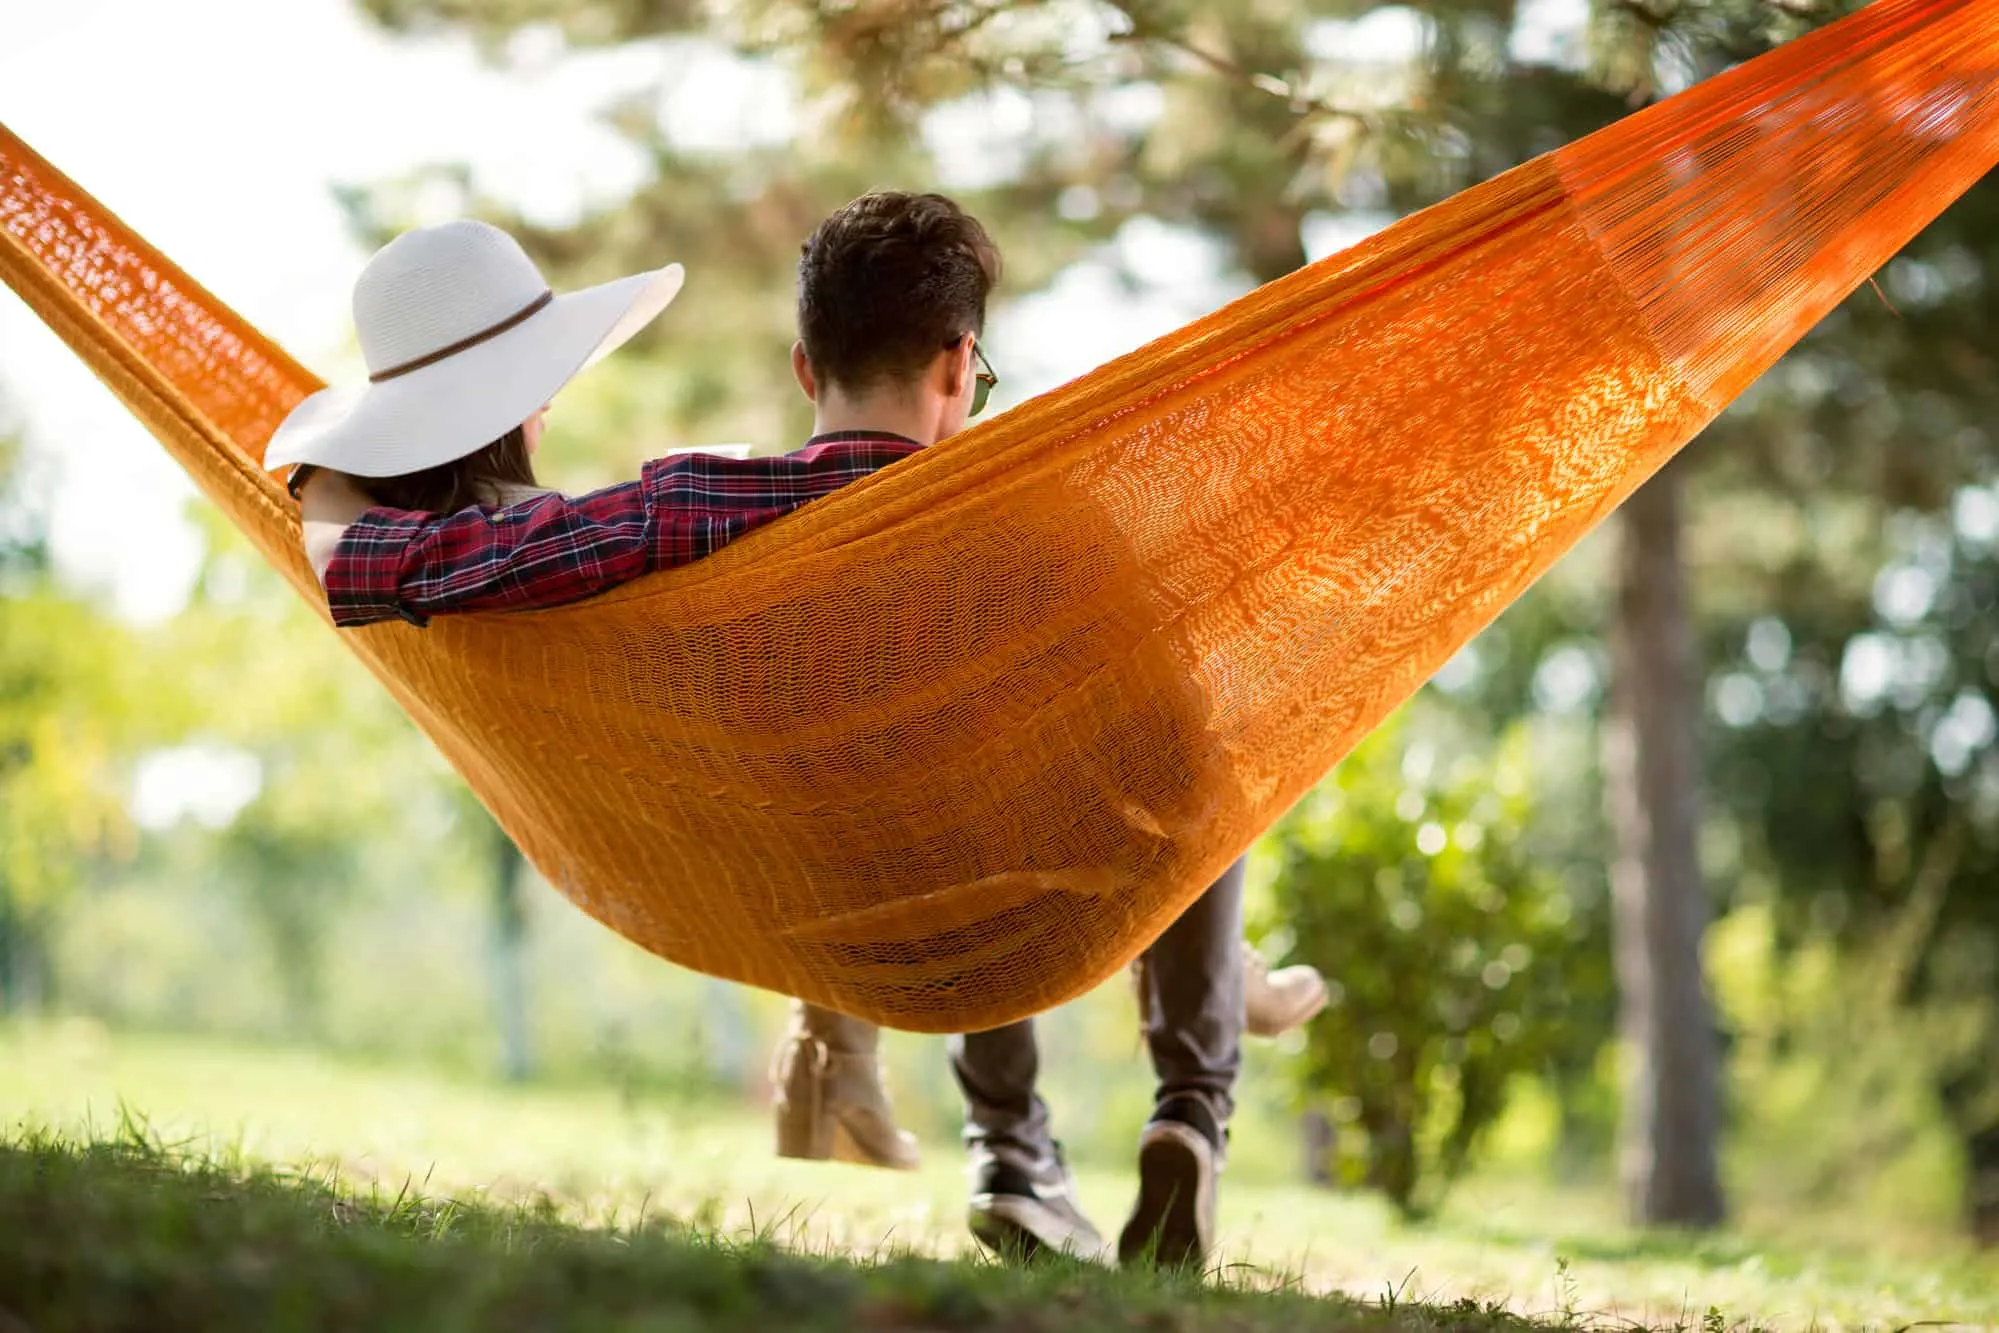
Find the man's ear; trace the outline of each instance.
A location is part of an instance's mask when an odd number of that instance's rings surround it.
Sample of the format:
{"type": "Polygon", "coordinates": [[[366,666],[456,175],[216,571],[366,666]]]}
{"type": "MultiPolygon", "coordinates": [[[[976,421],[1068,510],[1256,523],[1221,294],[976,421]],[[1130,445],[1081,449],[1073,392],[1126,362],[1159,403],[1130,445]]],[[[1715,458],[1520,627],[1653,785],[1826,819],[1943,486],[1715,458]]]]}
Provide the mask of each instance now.
{"type": "Polygon", "coordinates": [[[816,404],[818,400],[818,390],[814,372],[801,340],[794,342],[791,352],[791,364],[795,379],[808,400],[816,404]]]}
{"type": "Polygon", "coordinates": [[[974,338],[968,334],[961,341],[950,346],[941,353],[944,374],[943,389],[946,397],[954,399],[964,394],[970,381],[973,371],[972,367],[974,338]]]}

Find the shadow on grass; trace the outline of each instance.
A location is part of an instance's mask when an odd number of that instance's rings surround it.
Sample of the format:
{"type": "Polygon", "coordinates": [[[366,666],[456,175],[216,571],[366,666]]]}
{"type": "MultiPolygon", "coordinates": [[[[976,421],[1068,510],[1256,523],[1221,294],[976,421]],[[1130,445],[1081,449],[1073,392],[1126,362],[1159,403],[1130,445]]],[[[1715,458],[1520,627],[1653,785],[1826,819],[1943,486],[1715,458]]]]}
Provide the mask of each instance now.
{"type": "Polygon", "coordinates": [[[961,1330],[1166,1330],[1183,1333],[1388,1329],[1502,1333],[1546,1328],[1492,1305],[1368,1304],[1304,1294],[1278,1275],[1232,1271],[1212,1279],[1117,1273],[1063,1261],[1014,1270],[990,1262],[897,1258],[866,1262],[788,1251],[775,1243],[773,1226],[736,1238],[660,1215],[601,1230],[570,1225],[546,1202],[509,1208],[424,1197],[418,1190],[354,1192],[326,1174],[187,1155],[129,1127],[120,1139],[79,1145],[33,1136],[0,1145],[0,1329],[65,1330],[425,1330],[599,1329],[956,1331],[961,1330]]]}

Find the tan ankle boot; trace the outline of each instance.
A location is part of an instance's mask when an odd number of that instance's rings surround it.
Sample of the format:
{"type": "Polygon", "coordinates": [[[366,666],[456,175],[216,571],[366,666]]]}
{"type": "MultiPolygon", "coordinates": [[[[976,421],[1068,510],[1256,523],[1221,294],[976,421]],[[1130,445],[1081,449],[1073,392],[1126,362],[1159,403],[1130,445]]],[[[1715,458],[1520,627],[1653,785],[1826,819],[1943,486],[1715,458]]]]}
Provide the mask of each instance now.
{"type": "Polygon", "coordinates": [[[1279,1036],[1303,1025],[1325,1008],[1329,997],[1324,979],[1317,969],[1306,965],[1295,965],[1272,971],[1261,955],[1245,941],[1244,952],[1245,1029],[1251,1035],[1268,1038],[1279,1036]]]}
{"type": "Polygon", "coordinates": [[[810,1160],[833,1160],[908,1171],[919,1165],[919,1151],[914,1137],[897,1127],[882,1079],[878,1055],[879,1031],[874,1025],[794,1000],[790,1030],[774,1056],[772,1074],[777,1151],[781,1157],[810,1160]]]}

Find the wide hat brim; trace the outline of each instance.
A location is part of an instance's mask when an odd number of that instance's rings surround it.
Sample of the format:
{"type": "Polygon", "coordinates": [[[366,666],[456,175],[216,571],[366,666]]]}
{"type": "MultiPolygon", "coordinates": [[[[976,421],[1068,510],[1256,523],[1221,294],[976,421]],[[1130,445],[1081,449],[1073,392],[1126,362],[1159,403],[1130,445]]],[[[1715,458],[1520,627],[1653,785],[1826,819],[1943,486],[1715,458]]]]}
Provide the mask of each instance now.
{"type": "Polygon", "coordinates": [[[446,358],[380,382],[324,389],[300,402],[279,426],[265,450],[265,469],[311,464],[365,478],[396,476],[428,469],[474,453],[524,423],[574,377],[632,337],[671,303],[684,281],[683,267],[675,265],[558,296],[515,327],[446,358]]]}

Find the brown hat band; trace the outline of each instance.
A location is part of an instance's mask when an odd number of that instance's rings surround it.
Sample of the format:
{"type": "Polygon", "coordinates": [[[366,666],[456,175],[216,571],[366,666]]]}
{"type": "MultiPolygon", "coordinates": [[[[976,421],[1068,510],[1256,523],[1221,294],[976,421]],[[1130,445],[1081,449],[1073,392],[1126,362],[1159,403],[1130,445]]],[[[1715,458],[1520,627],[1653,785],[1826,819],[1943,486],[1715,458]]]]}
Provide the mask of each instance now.
{"type": "Polygon", "coordinates": [[[546,289],[541,295],[513,315],[473,335],[418,358],[370,375],[369,383],[380,383],[431,365],[492,339],[517,326],[552,302],[555,293],[546,289]]]}

